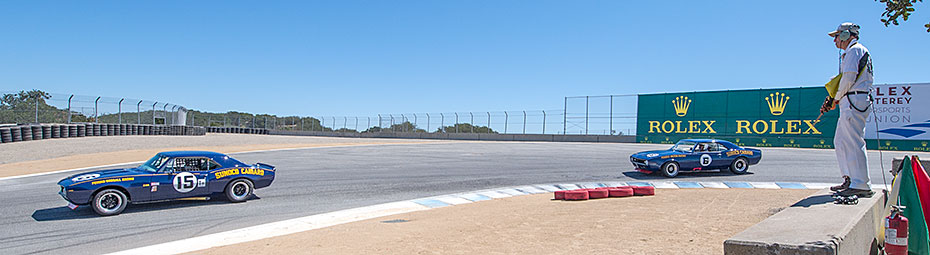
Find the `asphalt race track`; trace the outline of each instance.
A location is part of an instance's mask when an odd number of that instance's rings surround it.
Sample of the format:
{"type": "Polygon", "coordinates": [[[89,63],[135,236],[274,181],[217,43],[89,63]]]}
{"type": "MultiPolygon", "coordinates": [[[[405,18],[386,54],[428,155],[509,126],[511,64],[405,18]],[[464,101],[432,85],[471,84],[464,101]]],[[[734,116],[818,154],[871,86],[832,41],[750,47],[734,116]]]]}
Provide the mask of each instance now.
{"type": "MultiPolygon", "coordinates": [[[[245,203],[231,204],[222,199],[207,201],[179,201],[129,206],[123,214],[111,217],[99,217],[86,207],[71,211],[58,193],[57,181],[75,172],[4,180],[0,180],[0,254],[43,254],[47,253],[92,254],[112,252],[298,217],[375,204],[474,190],[530,184],[607,181],[666,180],[658,175],[644,175],[633,170],[628,160],[630,154],[637,151],[669,148],[665,145],[597,143],[534,143],[480,142],[321,148],[236,154],[232,155],[248,164],[258,161],[277,166],[277,178],[270,188],[256,190],[256,198],[245,203]]],[[[763,158],[760,164],[751,167],[746,175],[733,175],[728,172],[716,173],[681,174],[675,181],[750,181],[825,182],[836,183],[840,181],[833,150],[773,148],[763,148],[763,158]]],[[[873,185],[882,183],[878,152],[869,151],[873,185]]],[[[884,168],[889,170],[892,156],[903,156],[903,152],[885,152],[884,168]]],[[[929,159],[930,153],[916,153],[929,159]]]]}

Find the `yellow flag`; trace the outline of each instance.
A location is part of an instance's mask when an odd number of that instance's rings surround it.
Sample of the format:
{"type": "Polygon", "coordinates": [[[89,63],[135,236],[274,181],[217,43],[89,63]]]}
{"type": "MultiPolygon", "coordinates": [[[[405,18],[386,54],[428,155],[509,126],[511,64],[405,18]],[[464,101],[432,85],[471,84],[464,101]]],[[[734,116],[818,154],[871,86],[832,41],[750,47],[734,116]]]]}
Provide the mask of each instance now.
{"type": "Polygon", "coordinates": [[[840,73],[832,78],[829,82],[825,84],[825,87],[827,91],[831,98],[836,98],[836,94],[838,89],[839,83],[842,77],[842,73],[840,73]]]}

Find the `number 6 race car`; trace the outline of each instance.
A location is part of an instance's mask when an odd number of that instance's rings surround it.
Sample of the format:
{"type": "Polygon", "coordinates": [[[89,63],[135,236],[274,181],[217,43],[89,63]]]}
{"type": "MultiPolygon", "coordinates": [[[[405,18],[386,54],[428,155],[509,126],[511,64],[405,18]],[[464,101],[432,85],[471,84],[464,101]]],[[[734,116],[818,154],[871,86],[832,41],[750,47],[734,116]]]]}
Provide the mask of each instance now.
{"type": "Polygon", "coordinates": [[[698,172],[710,170],[721,170],[728,169],[735,174],[743,174],[747,172],[749,166],[756,164],[761,160],[761,151],[757,149],[744,148],[724,140],[702,139],[685,139],[678,142],[669,150],[640,152],[631,155],[630,160],[638,171],[648,174],[658,171],[667,177],[676,177],[679,173],[688,172],[698,172]]]}
{"type": "Polygon", "coordinates": [[[80,205],[90,205],[97,214],[104,216],[120,214],[129,203],[153,202],[184,198],[201,197],[207,199],[215,193],[225,193],[226,198],[232,202],[245,202],[252,194],[254,189],[270,186],[275,176],[275,168],[270,165],[259,163],[248,165],[221,153],[198,151],[176,151],[159,153],[141,165],[135,168],[106,170],[82,173],[68,177],[58,182],[60,189],[59,194],[69,203],[68,208],[75,209],[80,205]]]}

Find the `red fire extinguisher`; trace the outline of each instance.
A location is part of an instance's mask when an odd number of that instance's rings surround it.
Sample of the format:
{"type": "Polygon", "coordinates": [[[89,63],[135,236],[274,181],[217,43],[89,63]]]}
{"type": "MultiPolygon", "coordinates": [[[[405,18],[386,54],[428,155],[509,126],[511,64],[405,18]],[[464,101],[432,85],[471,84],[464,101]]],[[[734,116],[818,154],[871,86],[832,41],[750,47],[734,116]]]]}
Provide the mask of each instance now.
{"type": "Polygon", "coordinates": [[[908,224],[908,219],[900,214],[905,207],[903,206],[892,206],[892,213],[885,218],[885,241],[884,250],[886,255],[907,255],[908,224]]]}

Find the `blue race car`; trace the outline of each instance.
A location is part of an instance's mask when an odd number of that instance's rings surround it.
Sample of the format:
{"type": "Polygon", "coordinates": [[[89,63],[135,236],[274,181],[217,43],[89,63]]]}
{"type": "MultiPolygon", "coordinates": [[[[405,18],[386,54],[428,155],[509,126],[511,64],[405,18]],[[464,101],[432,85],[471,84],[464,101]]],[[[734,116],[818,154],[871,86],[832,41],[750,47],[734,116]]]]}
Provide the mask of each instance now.
{"type": "Polygon", "coordinates": [[[225,193],[226,198],[232,202],[243,202],[250,198],[254,189],[270,186],[275,176],[275,168],[270,165],[259,163],[248,165],[221,153],[200,151],[176,151],[159,153],[138,167],[132,168],[95,171],[73,175],[58,182],[60,186],[59,194],[69,202],[69,208],[74,209],[81,205],[90,205],[97,214],[104,216],[120,214],[129,203],[138,203],[170,200],[184,198],[200,198],[209,199],[214,193],[225,193]]]}
{"type": "Polygon", "coordinates": [[[724,140],[704,139],[685,139],[679,141],[671,148],[667,150],[638,152],[630,156],[630,160],[638,171],[648,174],[658,171],[667,177],[674,177],[683,172],[694,172],[729,169],[733,174],[743,174],[747,172],[749,166],[756,164],[761,160],[761,151],[757,149],[745,148],[724,140]]]}

